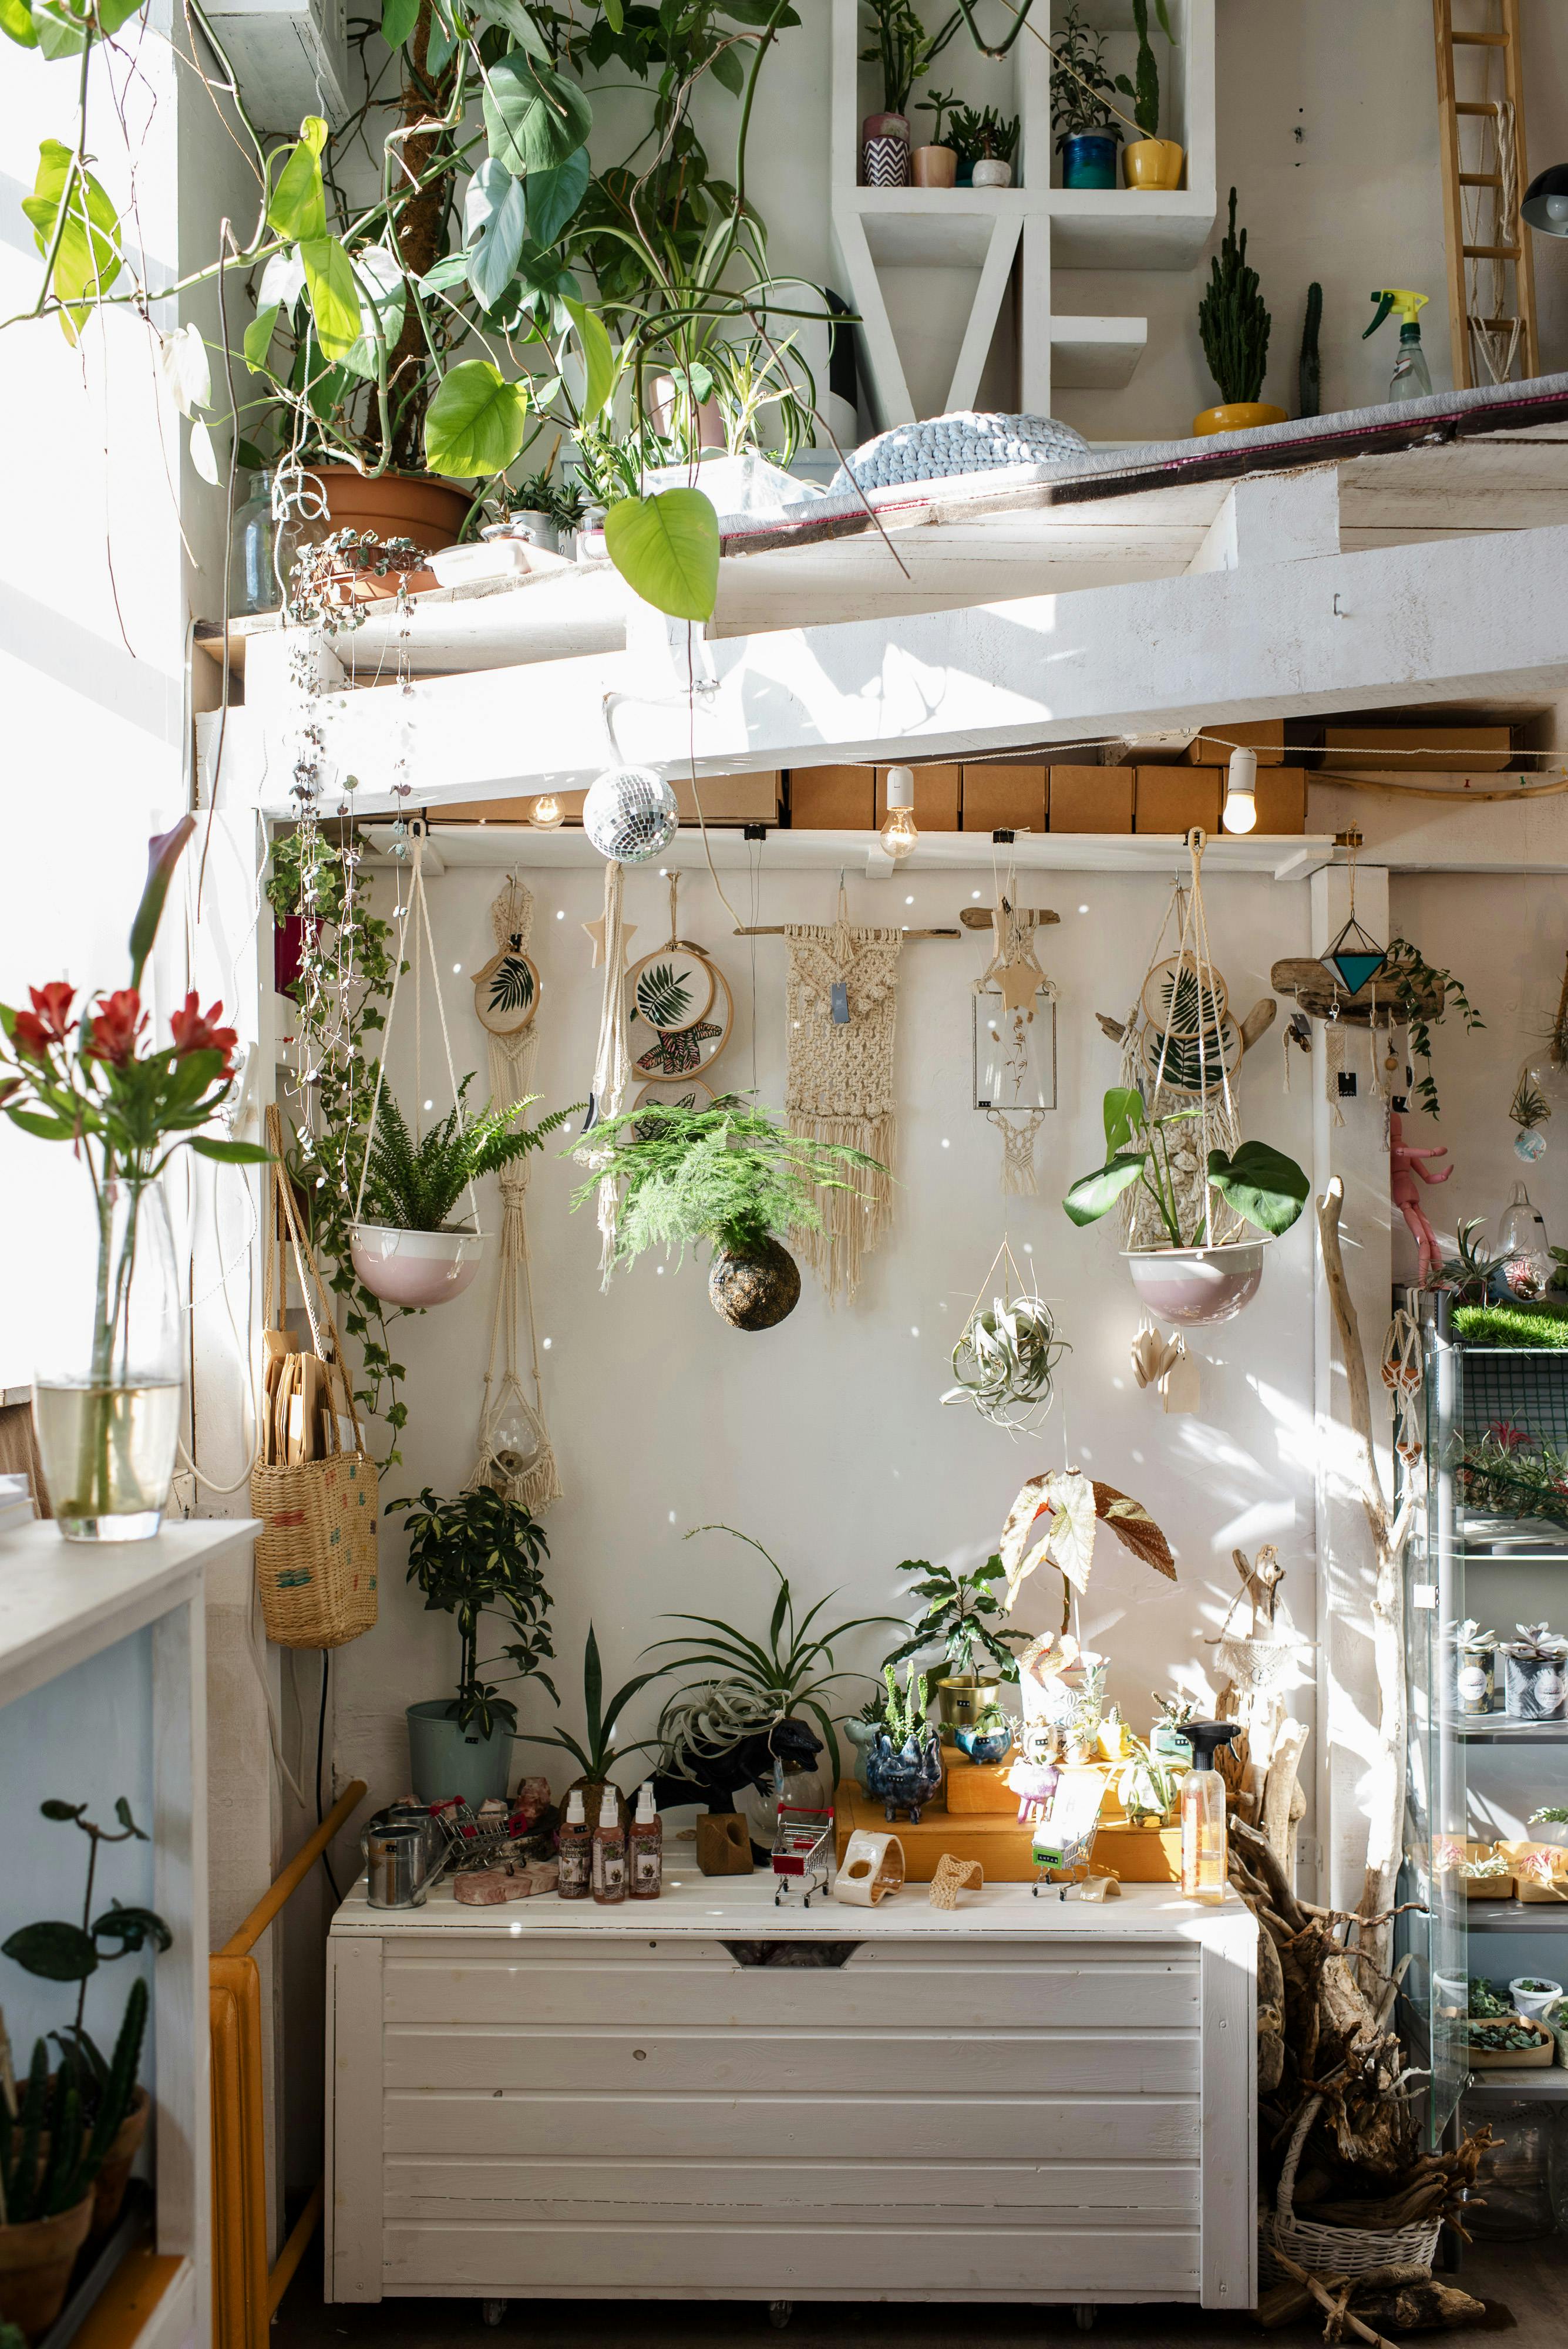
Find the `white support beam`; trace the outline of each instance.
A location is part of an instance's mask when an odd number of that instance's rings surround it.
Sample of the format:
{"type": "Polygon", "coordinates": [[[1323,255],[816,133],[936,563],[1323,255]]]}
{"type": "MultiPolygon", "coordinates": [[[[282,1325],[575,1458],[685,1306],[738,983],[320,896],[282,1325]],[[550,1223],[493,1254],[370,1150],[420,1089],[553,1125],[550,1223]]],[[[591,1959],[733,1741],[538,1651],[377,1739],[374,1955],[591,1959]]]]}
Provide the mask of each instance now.
{"type": "MultiPolygon", "coordinates": [[[[700,776],[846,761],[880,761],[899,751],[951,758],[1119,732],[1478,696],[1544,698],[1568,688],[1568,525],[1534,531],[1314,558],[949,611],[723,639],[703,647],[715,682],[689,719],[683,692],[648,697],[645,676],[623,653],[417,683],[408,701],[393,685],[333,698],[327,721],[330,759],[359,778],[359,808],[386,811],[400,719],[411,715],[416,805],[586,788],[604,763],[603,697],[618,692],[617,737],[623,758],[675,773],[694,749],[700,776]]],[[[256,695],[247,679],[247,707],[229,719],[223,789],[254,798],[273,815],[289,813],[283,734],[287,710],[273,689],[256,695]]]]}
{"type": "Polygon", "coordinates": [[[1338,468],[1323,466],[1295,472],[1251,476],[1233,484],[1188,571],[1195,574],[1264,563],[1296,562],[1337,554],[1340,551],[1338,468]]]}

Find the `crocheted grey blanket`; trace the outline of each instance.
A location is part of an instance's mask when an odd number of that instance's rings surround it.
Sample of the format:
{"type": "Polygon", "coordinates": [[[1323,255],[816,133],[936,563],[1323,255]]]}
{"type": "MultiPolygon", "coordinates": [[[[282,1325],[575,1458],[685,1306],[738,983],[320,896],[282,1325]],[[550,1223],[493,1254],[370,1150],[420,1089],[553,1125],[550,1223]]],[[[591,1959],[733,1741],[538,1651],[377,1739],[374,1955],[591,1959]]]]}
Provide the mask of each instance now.
{"type": "Polygon", "coordinates": [[[1048,417],[965,411],[896,427],[862,444],[836,473],[829,486],[829,496],[855,483],[863,491],[964,475],[1005,466],[1054,464],[1089,456],[1088,444],[1075,429],[1048,417]]]}

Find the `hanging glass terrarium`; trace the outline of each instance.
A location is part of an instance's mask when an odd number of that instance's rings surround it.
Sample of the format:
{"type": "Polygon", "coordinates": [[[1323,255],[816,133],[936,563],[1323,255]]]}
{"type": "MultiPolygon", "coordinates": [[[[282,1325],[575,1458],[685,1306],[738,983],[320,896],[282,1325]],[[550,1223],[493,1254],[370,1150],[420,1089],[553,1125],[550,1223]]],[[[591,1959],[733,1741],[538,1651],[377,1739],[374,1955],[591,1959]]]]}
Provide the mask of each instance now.
{"type": "Polygon", "coordinates": [[[1352,896],[1349,916],[1335,939],[1319,958],[1332,969],[1348,994],[1354,996],[1371,982],[1387,961],[1387,947],[1378,945],[1357,919],[1354,910],[1354,870],[1352,866],[1352,896]]]}

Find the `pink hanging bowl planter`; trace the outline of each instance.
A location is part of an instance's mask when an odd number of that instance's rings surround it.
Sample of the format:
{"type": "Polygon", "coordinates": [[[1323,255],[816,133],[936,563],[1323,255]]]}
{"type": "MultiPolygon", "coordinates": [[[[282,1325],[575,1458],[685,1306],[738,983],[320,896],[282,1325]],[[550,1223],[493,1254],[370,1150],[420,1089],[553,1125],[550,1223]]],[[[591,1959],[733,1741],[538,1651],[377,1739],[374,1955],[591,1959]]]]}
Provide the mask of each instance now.
{"type": "Polygon", "coordinates": [[[424,1309],[452,1300],[469,1288],[478,1273],[485,1245],[483,1234],[442,1231],[428,1232],[359,1223],[351,1228],[351,1258],[356,1275],[381,1301],[410,1309],[424,1309]]]}
{"type": "Polygon", "coordinates": [[[1241,1312],[1256,1293],[1262,1281],[1266,1240],[1258,1238],[1209,1247],[1121,1251],[1140,1300],[1154,1316],[1188,1326],[1220,1324],[1241,1312]]]}

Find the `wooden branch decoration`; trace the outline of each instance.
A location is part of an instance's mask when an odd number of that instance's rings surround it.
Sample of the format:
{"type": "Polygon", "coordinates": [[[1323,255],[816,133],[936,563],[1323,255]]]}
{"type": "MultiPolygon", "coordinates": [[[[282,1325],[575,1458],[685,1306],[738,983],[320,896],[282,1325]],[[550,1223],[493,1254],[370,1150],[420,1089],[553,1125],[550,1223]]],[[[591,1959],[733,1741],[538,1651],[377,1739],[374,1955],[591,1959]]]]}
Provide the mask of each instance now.
{"type": "Polygon", "coordinates": [[[1315,1207],[1321,1254],[1345,1373],[1350,1425],[1358,1456],[1359,1494],[1375,1554],[1375,1585],[1372,1604],[1374,1662],[1380,1703],[1376,1750],[1373,1766],[1364,1887],[1359,1910],[1365,1921],[1361,1951],[1380,1971],[1386,1969],[1390,1935],[1386,1923],[1371,1923],[1390,1908],[1401,1840],[1407,1723],[1403,1646],[1403,1583],[1389,1508],[1376,1464],[1366,1366],[1339,1242],[1344,1185],[1335,1175],[1315,1207]]]}

